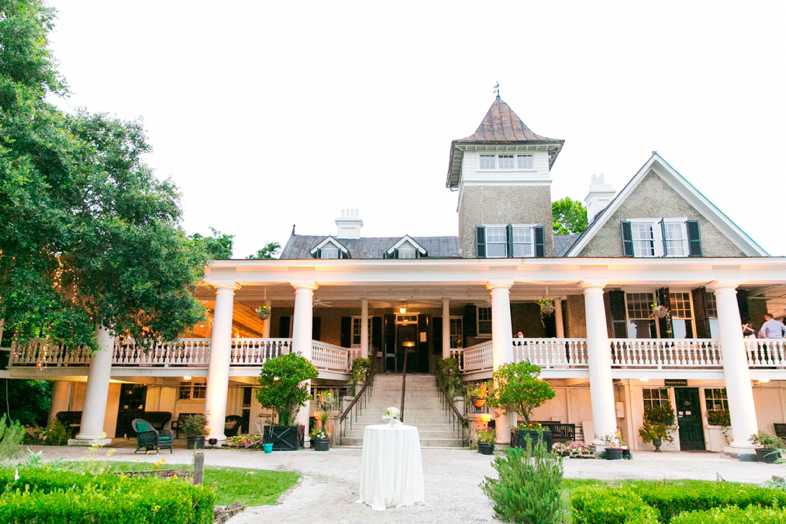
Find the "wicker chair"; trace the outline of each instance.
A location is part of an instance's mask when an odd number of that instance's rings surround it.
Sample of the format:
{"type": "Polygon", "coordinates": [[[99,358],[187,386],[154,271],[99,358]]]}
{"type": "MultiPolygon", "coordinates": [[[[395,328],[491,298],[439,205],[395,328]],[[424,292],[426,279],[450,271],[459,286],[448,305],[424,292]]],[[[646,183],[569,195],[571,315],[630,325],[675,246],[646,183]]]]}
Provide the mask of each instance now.
{"type": "Polygon", "coordinates": [[[241,416],[235,415],[230,415],[225,417],[225,424],[224,433],[226,437],[234,436],[238,435],[245,419],[241,416]]]}
{"type": "Polygon", "coordinates": [[[173,443],[173,435],[171,430],[164,430],[160,432],[155,429],[150,423],[142,419],[133,419],[132,426],[136,433],[138,446],[134,453],[136,453],[141,450],[150,451],[155,450],[157,454],[161,448],[170,449],[170,454],[172,453],[173,443]]]}

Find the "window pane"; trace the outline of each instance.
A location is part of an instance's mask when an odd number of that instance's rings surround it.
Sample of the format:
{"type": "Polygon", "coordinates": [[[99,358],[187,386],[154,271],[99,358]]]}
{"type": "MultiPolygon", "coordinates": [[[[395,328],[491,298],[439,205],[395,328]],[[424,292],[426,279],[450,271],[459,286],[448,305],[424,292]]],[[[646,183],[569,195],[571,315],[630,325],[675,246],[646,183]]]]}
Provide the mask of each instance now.
{"type": "Polygon", "coordinates": [[[513,230],[513,241],[515,242],[528,243],[532,241],[532,228],[528,227],[514,227],[513,230]]]}
{"type": "Polygon", "coordinates": [[[477,309],[478,315],[478,334],[491,334],[492,330],[491,313],[491,307],[485,307],[477,309]]]}
{"type": "Polygon", "coordinates": [[[717,318],[717,306],[716,297],[714,293],[706,293],[706,302],[708,314],[709,318],[717,318]]]}
{"type": "Polygon", "coordinates": [[[709,320],[710,330],[710,336],[714,339],[719,338],[719,322],[717,318],[712,318],[712,316],[709,320]]]}
{"type": "Polygon", "coordinates": [[[506,227],[486,227],[486,243],[506,242],[507,240],[506,227]]]}
{"type": "Polygon", "coordinates": [[[495,169],[495,155],[480,155],[480,169],[495,169]]]}
{"type": "Polygon", "coordinates": [[[533,160],[533,155],[517,155],[517,160],[518,166],[517,164],[518,169],[533,169],[534,165],[533,160]]]}
{"type": "Polygon", "coordinates": [[[634,248],[634,255],[638,257],[651,257],[655,256],[654,234],[652,224],[648,223],[634,223],[631,224],[631,229],[634,248]]]}
{"type": "Polygon", "coordinates": [[[669,256],[685,256],[684,242],[683,227],[683,223],[664,223],[663,227],[664,233],[664,240],[665,254],[669,256]]]}
{"type": "Polygon", "coordinates": [[[499,169],[513,169],[514,165],[513,155],[499,155],[499,169]]]}
{"type": "Polygon", "coordinates": [[[338,259],[338,249],[334,246],[326,246],[321,249],[321,259],[338,259]]]}

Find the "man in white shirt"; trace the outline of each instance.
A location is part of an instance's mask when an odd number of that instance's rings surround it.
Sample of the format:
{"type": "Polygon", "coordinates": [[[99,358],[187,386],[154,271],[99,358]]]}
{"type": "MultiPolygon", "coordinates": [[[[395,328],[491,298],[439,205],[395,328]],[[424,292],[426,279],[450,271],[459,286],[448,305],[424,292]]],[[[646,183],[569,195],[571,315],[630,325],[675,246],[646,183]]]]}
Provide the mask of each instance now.
{"type": "Polygon", "coordinates": [[[768,313],[764,314],[765,321],[759,332],[759,338],[776,339],[782,339],[786,333],[786,325],[779,321],[774,319],[772,315],[768,313]]]}

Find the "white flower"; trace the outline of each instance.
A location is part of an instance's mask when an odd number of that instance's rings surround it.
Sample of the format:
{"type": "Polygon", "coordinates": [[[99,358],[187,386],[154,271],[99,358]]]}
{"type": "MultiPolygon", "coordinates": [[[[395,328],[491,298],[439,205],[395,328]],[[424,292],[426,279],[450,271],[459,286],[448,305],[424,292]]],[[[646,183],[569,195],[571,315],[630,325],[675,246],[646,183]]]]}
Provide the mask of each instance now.
{"type": "Polygon", "coordinates": [[[17,481],[19,480],[18,468],[16,471],[15,469],[15,473],[14,480],[17,481]]]}
{"type": "Polygon", "coordinates": [[[391,418],[395,419],[399,419],[400,417],[400,411],[398,408],[394,407],[388,407],[385,412],[385,416],[391,418]]]}

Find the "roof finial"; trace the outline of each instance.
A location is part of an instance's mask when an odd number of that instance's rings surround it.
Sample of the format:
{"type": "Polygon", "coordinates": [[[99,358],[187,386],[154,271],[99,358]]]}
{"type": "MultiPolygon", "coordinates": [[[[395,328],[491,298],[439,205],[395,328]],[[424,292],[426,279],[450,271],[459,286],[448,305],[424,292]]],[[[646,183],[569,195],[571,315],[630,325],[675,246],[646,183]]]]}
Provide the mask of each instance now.
{"type": "Polygon", "coordinates": [[[500,93],[499,84],[498,80],[495,84],[493,92],[496,94],[496,98],[500,98],[500,93]]]}

